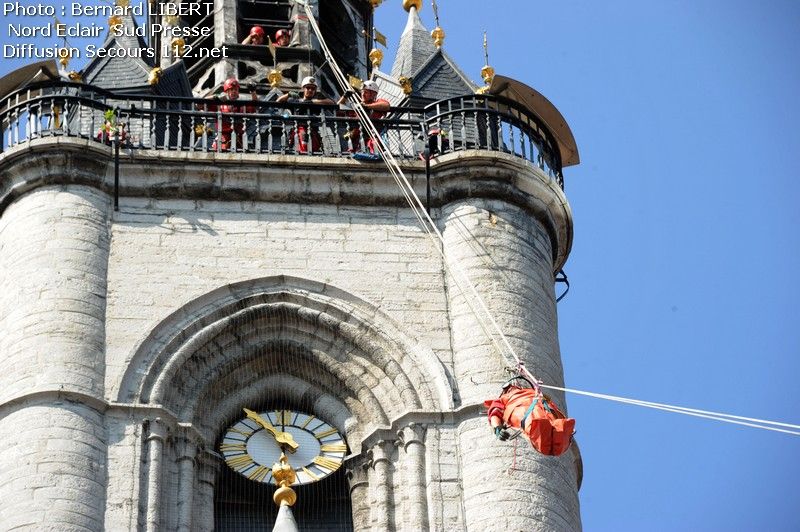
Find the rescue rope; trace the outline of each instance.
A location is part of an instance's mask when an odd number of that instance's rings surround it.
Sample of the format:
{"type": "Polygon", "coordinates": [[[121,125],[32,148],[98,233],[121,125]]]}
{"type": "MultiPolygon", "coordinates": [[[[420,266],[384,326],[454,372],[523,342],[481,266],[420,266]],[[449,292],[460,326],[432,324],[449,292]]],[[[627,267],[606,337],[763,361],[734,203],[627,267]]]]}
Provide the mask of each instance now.
{"type": "MultiPolygon", "coordinates": [[[[506,362],[512,362],[518,373],[529,378],[537,391],[542,388],[682,414],[750,427],[800,436],[800,425],[683,407],[545,384],[534,376],[524,365],[497,323],[482,297],[458,263],[448,264],[444,251],[445,240],[395,158],[388,148],[358,96],[351,95],[350,102],[362,127],[367,131],[390,173],[400,188],[403,195],[424,231],[432,241],[443,261],[444,268],[450,273],[464,299],[483,331],[506,362]],[[468,298],[467,291],[473,296],[468,298]]],[[[330,51],[308,3],[301,0],[291,0],[305,9],[309,22],[319,41],[326,59],[343,93],[347,94],[350,88],[349,82],[330,51]]]]}
{"type": "Polygon", "coordinates": [[[763,419],[753,418],[678,406],[634,399],[617,396],[586,391],[540,383],[541,388],[549,389],[622,403],[650,408],[729,423],[800,436],[800,425],[779,422],[763,419]],[[796,430],[788,430],[780,427],[796,430]]]}

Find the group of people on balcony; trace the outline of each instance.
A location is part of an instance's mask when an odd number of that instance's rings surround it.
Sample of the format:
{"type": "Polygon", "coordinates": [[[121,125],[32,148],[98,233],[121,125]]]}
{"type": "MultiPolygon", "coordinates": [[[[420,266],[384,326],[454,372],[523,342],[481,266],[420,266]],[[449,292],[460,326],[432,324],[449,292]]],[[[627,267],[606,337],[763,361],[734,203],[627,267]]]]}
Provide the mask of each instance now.
{"type": "MultiPolygon", "coordinates": [[[[237,117],[228,118],[223,115],[232,114],[252,114],[257,112],[257,107],[252,104],[235,102],[240,99],[240,83],[234,78],[229,78],[223,85],[224,98],[216,102],[197,105],[199,110],[221,113],[221,123],[218,128],[212,129],[219,137],[210,148],[214,151],[228,151],[232,149],[234,135],[236,147],[244,146],[245,127],[242,119],[237,117]]],[[[308,76],[301,81],[302,93],[287,92],[275,99],[277,103],[325,105],[344,105],[348,103],[348,99],[356,96],[355,91],[348,91],[335,102],[319,93],[316,78],[308,76]]],[[[295,126],[290,128],[287,134],[289,146],[299,153],[320,153],[322,142],[318,121],[310,117],[309,120],[298,120],[295,126]]],[[[363,83],[360,92],[360,102],[374,120],[383,118],[390,109],[390,104],[386,99],[378,98],[378,86],[374,81],[368,80],[363,83]]],[[[361,152],[362,133],[354,111],[348,109],[340,112],[340,116],[353,118],[353,122],[348,125],[348,130],[345,136],[350,142],[349,150],[354,153],[361,152]]],[[[373,156],[376,151],[375,140],[367,134],[365,145],[366,151],[373,156]]],[[[251,85],[250,90],[251,101],[255,103],[258,99],[255,87],[251,85]]]]}

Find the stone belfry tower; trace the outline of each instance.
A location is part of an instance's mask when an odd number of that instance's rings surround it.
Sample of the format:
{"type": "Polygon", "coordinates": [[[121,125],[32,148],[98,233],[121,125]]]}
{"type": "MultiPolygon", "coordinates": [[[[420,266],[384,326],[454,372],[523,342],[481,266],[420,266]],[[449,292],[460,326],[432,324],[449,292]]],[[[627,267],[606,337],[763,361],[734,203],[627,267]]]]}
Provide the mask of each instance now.
{"type": "MultiPolygon", "coordinates": [[[[284,79],[275,90],[294,89],[301,74],[315,71],[329,96],[340,93],[303,14],[284,1],[216,0],[212,17],[163,21],[186,26],[213,24],[213,44],[232,46],[228,58],[181,58],[161,52],[152,60],[123,58],[95,60],[70,81],[59,79],[55,64],[37,63],[7,75],[0,98],[0,419],[0,524],[8,530],[213,530],[272,529],[379,530],[579,530],[580,458],[576,444],[560,458],[540,455],[523,442],[498,442],[488,427],[482,402],[499,393],[508,365],[481,328],[452,272],[463,269],[526,367],[548,384],[563,385],[557,328],[554,276],[567,260],[572,241],[572,216],[564,191],[564,169],[579,162],[575,140],[559,111],[535,89],[508,77],[486,75],[486,87],[473,83],[429,34],[420,17],[421,1],[404,0],[408,20],[390,74],[368,65],[373,1],[325,0],[312,5],[325,39],[345,73],[375,80],[393,108],[378,121],[381,137],[443,234],[443,244],[429,239],[383,162],[351,157],[368,150],[364,131],[358,144],[353,115],[335,106],[265,102],[266,75],[278,68],[284,79]],[[264,59],[265,47],[239,44],[254,23],[270,31],[289,27],[297,40],[274,60],[264,59]],[[201,98],[232,76],[259,84],[262,100],[234,102],[201,98]]],[[[124,45],[163,49],[157,38],[124,45]]],[[[111,37],[105,46],[123,46],[111,37]]]]}

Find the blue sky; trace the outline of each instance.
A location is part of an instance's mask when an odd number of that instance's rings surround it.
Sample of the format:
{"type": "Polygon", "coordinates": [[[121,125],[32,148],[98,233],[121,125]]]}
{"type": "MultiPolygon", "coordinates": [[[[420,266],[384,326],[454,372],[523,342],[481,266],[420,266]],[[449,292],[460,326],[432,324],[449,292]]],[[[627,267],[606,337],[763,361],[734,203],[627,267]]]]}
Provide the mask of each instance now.
{"type": "MultiPolygon", "coordinates": [[[[489,30],[490,62],[497,72],[523,81],[546,95],[566,117],[578,142],[582,164],[565,170],[566,191],[574,213],[575,241],[566,269],[573,287],[559,306],[560,338],[568,387],[800,424],[800,338],[797,302],[800,298],[800,126],[800,4],[795,0],[683,0],[637,1],[439,0],[441,23],[447,33],[444,49],[476,80],[483,62],[482,30],[489,30]]],[[[800,438],[571,395],[568,408],[575,418],[586,471],[580,499],[585,530],[800,530],[800,438]]],[[[386,0],[376,13],[376,27],[391,40],[384,67],[387,71],[406,18],[400,0],[386,0]]],[[[429,29],[435,25],[428,0],[421,15],[429,29]]],[[[4,60],[0,73],[8,72],[22,63],[4,60]]]]}

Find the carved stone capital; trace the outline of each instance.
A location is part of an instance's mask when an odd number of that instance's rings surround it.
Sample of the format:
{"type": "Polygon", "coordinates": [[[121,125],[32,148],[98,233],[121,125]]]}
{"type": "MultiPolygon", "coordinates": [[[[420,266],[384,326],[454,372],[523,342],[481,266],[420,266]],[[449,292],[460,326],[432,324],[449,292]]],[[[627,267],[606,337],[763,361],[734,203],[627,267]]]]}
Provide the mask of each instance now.
{"type": "Polygon", "coordinates": [[[374,468],[379,462],[390,462],[391,448],[395,443],[394,441],[380,440],[369,450],[371,468],[374,468]]]}
{"type": "Polygon", "coordinates": [[[145,420],[147,427],[147,435],[145,439],[147,442],[154,440],[162,442],[162,443],[166,441],[169,435],[169,428],[163,420],[159,417],[149,420],[145,420]]]}
{"type": "Polygon", "coordinates": [[[408,446],[415,443],[424,446],[424,442],[426,431],[426,427],[427,426],[415,423],[410,423],[399,431],[398,432],[398,437],[404,449],[407,450],[408,446]]]}

